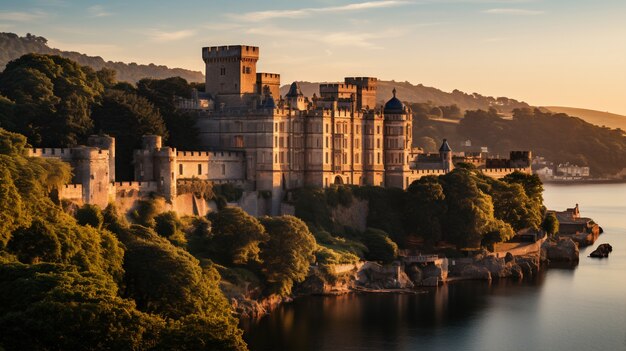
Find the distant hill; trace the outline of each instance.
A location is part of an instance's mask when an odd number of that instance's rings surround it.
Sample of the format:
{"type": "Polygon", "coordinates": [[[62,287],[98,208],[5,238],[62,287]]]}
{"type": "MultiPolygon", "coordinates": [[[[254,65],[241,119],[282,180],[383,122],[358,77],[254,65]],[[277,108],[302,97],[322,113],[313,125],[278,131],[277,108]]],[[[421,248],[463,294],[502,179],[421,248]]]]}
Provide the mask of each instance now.
{"type": "Polygon", "coordinates": [[[578,117],[586,121],[586,122],[600,126],[604,126],[615,129],[616,127],[626,131],[626,116],[605,112],[593,110],[577,108],[565,107],[547,106],[542,108],[554,113],[564,113],[574,117],[578,117]]]}
{"type": "MultiPolygon", "coordinates": [[[[391,98],[393,89],[397,89],[397,95],[401,100],[412,103],[417,103],[430,102],[436,106],[442,106],[457,105],[460,109],[465,110],[482,109],[486,110],[492,107],[496,108],[499,112],[507,114],[516,108],[531,107],[527,103],[504,97],[494,97],[484,96],[476,93],[468,94],[458,90],[455,90],[449,93],[436,88],[424,86],[423,84],[414,85],[408,82],[382,81],[378,81],[377,100],[379,105],[391,98]]],[[[311,82],[298,82],[302,91],[305,96],[311,97],[314,93],[319,95],[319,83],[311,82]]],[[[285,95],[288,91],[290,85],[286,85],[281,88],[281,95],[285,95]]]]}
{"type": "Polygon", "coordinates": [[[132,63],[129,64],[121,62],[106,61],[100,57],[89,56],[76,52],[62,51],[48,46],[46,38],[28,34],[24,38],[12,33],[0,33],[0,70],[3,70],[7,63],[28,53],[52,54],[68,58],[77,62],[82,65],[89,66],[96,70],[102,69],[104,67],[116,70],[118,80],[134,83],[143,78],[153,78],[160,79],[179,76],[185,79],[189,82],[200,82],[204,81],[204,76],[202,72],[176,68],[168,68],[167,66],[151,64],[147,65],[132,63]]]}

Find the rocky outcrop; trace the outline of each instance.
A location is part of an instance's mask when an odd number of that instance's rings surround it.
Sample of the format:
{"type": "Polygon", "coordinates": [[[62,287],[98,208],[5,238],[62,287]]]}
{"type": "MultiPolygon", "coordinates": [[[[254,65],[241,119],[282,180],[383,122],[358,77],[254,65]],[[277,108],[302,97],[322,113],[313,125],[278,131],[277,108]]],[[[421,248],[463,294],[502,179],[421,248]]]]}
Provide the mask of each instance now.
{"type": "Polygon", "coordinates": [[[555,241],[546,241],[543,245],[542,250],[545,250],[545,255],[548,260],[552,262],[569,262],[571,263],[579,261],[579,250],[578,246],[571,238],[567,237],[563,237],[555,241]]]}
{"type": "Polygon", "coordinates": [[[374,262],[367,262],[358,270],[356,284],[361,287],[369,289],[404,289],[413,288],[414,286],[413,282],[399,265],[384,266],[374,262]]]}
{"type": "Polygon", "coordinates": [[[600,244],[589,256],[589,257],[600,258],[608,258],[609,255],[612,251],[612,246],[607,243],[603,243],[605,244],[600,244]]]}
{"type": "Polygon", "coordinates": [[[281,297],[277,295],[273,295],[259,300],[255,300],[242,296],[231,299],[231,304],[236,314],[241,318],[250,318],[254,319],[259,318],[269,313],[278,307],[280,304],[292,301],[292,299],[288,297],[281,297]]]}
{"type": "Polygon", "coordinates": [[[596,231],[592,233],[577,233],[570,236],[573,241],[578,244],[579,247],[584,247],[589,246],[594,244],[598,237],[599,233],[596,231]]]}

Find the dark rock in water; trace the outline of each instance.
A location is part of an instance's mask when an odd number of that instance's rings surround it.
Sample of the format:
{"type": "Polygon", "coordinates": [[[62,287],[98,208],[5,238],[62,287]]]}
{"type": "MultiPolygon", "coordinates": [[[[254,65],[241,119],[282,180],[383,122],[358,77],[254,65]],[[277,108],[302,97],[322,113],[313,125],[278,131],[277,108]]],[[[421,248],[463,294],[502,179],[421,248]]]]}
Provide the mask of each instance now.
{"type": "Polygon", "coordinates": [[[607,258],[612,251],[612,246],[607,243],[603,243],[605,244],[600,244],[589,256],[589,257],[602,258],[607,258]]]}

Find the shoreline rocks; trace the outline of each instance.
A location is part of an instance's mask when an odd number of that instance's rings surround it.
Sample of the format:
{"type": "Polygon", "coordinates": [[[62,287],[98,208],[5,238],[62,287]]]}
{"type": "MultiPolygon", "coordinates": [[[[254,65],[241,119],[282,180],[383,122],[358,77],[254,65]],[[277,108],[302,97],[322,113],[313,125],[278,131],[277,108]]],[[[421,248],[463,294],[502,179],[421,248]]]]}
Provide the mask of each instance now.
{"type": "Polygon", "coordinates": [[[545,258],[552,262],[579,262],[579,251],[578,244],[568,237],[562,237],[555,241],[547,240],[542,246],[542,256],[545,251],[545,258]]]}
{"type": "Polygon", "coordinates": [[[612,252],[612,246],[607,243],[603,243],[605,244],[600,244],[594,251],[590,253],[589,257],[598,258],[608,258],[610,253],[612,252]]]}

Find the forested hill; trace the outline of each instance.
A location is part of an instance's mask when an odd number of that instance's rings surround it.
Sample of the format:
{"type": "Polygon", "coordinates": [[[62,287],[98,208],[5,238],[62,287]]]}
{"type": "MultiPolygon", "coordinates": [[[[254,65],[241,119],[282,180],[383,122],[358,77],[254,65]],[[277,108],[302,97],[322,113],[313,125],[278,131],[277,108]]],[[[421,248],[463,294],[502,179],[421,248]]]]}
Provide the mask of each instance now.
{"type": "Polygon", "coordinates": [[[63,51],[47,46],[47,38],[28,34],[24,38],[12,33],[0,33],[0,70],[3,70],[8,62],[29,53],[52,54],[68,58],[84,66],[88,66],[96,70],[99,70],[105,67],[117,71],[117,80],[135,83],[143,78],[149,78],[162,79],[172,77],[179,76],[185,79],[189,82],[201,82],[205,80],[202,72],[194,71],[178,68],[169,68],[165,66],[152,64],[147,65],[132,63],[129,64],[121,62],[106,61],[102,58],[98,56],[90,56],[76,52],[63,51]]]}
{"type": "MultiPolygon", "coordinates": [[[[384,81],[378,81],[377,100],[379,104],[391,98],[393,89],[396,88],[398,97],[402,100],[409,102],[422,103],[429,102],[435,106],[445,106],[456,105],[462,110],[482,109],[487,110],[491,107],[496,108],[499,112],[507,114],[511,113],[514,108],[528,108],[529,104],[505,97],[494,97],[484,96],[477,93],[468,94],[458,90],[455,90],[449,93],[436,88],[424,86],[423,84],[414,85],[408,82],[384,81]]],[[[315,94],[319,95],[319,83],[307,82],[299,82],[300,87],[304,95],[310,97],[315,94]]],[[[288,91],[290,85],[286,85],[281,88],[281,94],[285,95],[288,91]]]]}

